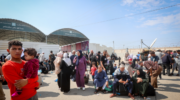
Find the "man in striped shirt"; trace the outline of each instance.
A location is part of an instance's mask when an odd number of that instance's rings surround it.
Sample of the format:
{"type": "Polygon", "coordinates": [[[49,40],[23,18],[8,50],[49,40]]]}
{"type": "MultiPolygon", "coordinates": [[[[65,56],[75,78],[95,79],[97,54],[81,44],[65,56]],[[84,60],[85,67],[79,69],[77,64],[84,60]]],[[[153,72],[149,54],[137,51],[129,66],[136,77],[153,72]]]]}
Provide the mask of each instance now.
{"type": "Polygon", "coordinates": [[[162,69],[162,67],[156,63],[152,61],[145,61],[139,65],[144,66],[145,66],[148,71],[146,72],[149,73],[150,73],[151,79],[151,85],[155,88],[157,88],[157,78],[160,73],[161,73],[162,69]]]}

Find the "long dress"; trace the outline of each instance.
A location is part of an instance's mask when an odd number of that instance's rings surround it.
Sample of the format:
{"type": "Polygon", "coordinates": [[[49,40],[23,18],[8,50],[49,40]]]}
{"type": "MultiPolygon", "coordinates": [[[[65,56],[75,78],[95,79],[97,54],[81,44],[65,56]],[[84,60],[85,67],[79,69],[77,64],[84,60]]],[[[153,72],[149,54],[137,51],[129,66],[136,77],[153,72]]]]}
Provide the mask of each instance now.
{"type": "Polygon", "coordinates": [[[80,65],[76,66],[76,81],[77,87],[85,87],[84,82],[84,76],[86,69],[86,59],[83,55],[83,57],[79,59],[79,64],[80,65]]]}
{"type": "Polygon", "coordinates": [[[133,85],[133,93],[139,93],[145,96],[147,96],[146,91],[148,87],[149,83],[149,79],[147,73],[143,72],[143,76],[139,77],[138,77],[137,73],[134,73],[133,77],[132,78],[134,87],[133,85]],[[142,82],[138,83],[137,82],[137,78],[142,78],[142,82]]]}
{"type": "Polygon", "coordinates": [[[60,64],[61,73],[60,71],[61,76],[60,83],[61,87],[61,91],[64,92],[69,92],[70,90],[70,68],[63,59],[60,64]]]}

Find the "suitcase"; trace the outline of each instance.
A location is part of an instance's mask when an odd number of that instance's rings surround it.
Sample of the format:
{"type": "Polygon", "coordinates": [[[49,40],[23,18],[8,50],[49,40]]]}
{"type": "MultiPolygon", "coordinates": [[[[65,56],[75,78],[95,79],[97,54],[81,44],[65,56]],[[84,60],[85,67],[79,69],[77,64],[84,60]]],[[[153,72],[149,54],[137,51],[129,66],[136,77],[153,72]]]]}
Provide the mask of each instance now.
{"type": "Polygon", "coordinates": [[[89,74],[85,74],[84,78],[85,84],[88,84],[89,80],[89,74]]]}
{"type": "Polygon", "coordinates": [[[118,93],[121,93],[119,94],[125,96],[126,95],[127,96],[128,95],[128,91],[126,87],[121,83],[119,83],[119,87],[116,89],[118,89],[118,93]]]}
{"type": "Polygon", "coordinates": [[[149,85],[146,91],[148,97],[149,96],[155,96],[156,94],[155,90],[153,86],[149,84],[149,85]]]}

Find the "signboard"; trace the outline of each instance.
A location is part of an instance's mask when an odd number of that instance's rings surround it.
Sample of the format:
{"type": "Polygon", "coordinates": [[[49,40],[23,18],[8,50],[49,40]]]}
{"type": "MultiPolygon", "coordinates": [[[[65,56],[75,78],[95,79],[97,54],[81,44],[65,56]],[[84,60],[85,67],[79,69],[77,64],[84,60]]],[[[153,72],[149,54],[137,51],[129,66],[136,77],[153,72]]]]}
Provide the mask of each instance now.
{"type": "Polygon", "coordinates": [[[21,22],[13,21],[12,20],[0,19],[0,29],[8,30],[19,31],[29,32],[36,33],[41,33],[39,31],[29,25],[25,24],[21,22]]]}
{"type": "Polygon", "coordinates": [[[87,38],[85,36],[80,33],[76,31],[66,29],[63,29],[56,31],[51,34],[58,35],[67,36],[72,37],[85,38],[87,38]]]}
{"type": "Polygon", "coordinates": [[[89,49],[89,41],[85,41],[87,42],[83,42],[81,43],[81,47],[82,51],[88,51],[89,49]]]}

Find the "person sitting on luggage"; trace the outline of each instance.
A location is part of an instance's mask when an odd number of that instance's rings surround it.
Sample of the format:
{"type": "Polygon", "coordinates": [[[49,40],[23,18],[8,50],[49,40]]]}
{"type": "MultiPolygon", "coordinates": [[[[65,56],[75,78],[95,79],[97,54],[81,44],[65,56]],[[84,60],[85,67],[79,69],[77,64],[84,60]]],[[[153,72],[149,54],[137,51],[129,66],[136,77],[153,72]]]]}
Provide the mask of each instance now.
{"type": "Polygon", "coordinates": [[[93,81],[94,84],[94,79],[95,71],[97,70],[96,63],[94,62],[92,62],[91,73],[93,81]]]}
{"type": "Polygon", "coordinates": [[[113,90],[113,94],[110,95],[110,97],[112,97],[116,96],[116,89],[119,85],[120,82],[122,84],[126,87],[128,87],[128,94],[129,92],[128,96],[132,98],[133,100],[134,98],[133,94],[132,96],[133,82],[130,81],[131,79],[129,74],[127,70],[125,70],[125,68],[124,64],[121,64],[120,69],[116,69],[115,73],[114,74],[113,90]]]}
{"type": "Polygon", "coordinates": [[[142,71],[144,70],[141,68],[140,68],[138,69],[137,70],[134,74],[132,78],[133,82],[133,93],[135,93],[135,95],[141,94],[144,98],[145,100],[147,96],[146,91],[149,85],[149,78],[147,73],[142,71]]]}
{"type": "Polygon", "coordinates": [[[102,92],[105,93],[107,92],[104,90],[107,85],[108,88],[108,78],[105,71],[104,71],[102,66],[100,64],[98,67],[98,70],[95,71],[94,82],[94,83],[96,87],[95,92],[94,91],[95,95],[97,93],[100,88],[102,92]]]}
{"type": "Polygon", "coordinates": [[[50,66],[48,60],[46,58],[45,61],[44,60],[43,65],[46,69],[47,70],[49,71],[50,70],[50,66]]]}

